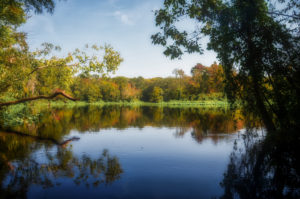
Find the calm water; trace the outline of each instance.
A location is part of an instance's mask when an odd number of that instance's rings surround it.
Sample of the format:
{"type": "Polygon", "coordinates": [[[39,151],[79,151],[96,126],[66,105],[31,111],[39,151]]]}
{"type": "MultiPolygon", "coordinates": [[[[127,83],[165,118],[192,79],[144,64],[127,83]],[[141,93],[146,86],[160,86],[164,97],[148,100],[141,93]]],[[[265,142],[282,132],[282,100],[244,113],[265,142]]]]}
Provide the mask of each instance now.
{"type": "Polygon", "coordinates": [[[182,109],[174,108],[144,107],[135,108],[121,107],[81,107],[72,109],[64,108],[54,109],[37,114],[35,121],[27,123],[0,134],[0,163],[1,197],[20,198],[158,198],[205,198],[220,197],[225,192],[220,185],[228,165],[235,140],[240,138],[239,131],[243,131],[243,122],[239,118],[239,114],[233,115],[230,111],[189,108],[182,109]]]}

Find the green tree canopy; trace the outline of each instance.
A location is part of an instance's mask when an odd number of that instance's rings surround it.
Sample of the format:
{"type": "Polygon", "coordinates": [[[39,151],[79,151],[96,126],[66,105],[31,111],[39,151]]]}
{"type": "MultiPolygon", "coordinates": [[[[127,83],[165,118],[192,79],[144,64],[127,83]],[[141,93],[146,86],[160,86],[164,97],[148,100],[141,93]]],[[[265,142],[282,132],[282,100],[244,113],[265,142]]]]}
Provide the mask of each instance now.
{"type": "MultiPolygon", "coordinates": [[[[5,0],[0,2],[0,89],[1,99],[4,96],[11,98],[27,98],[25,101],[31,100],[40,98],[28,98],[34,95],[43,95],[52,93],[56,90],[62,90],[69,91],[73,82],[73,78],[77,73],[87,77],[91,75],[98,74],[107,75],[115,72],[120,64],[123,60],[119,52],[115,51],[111,45],[93,45],[92,46],[86,45],[84,49],[76,49],[65,56],[60,57],[55,55],[54,50],[60,50],[60,47],[47,43],[42,44],[42,48],[33,52],[29,50],[26,40],[26,33],[18,32],[17,29],[21,24],[25,23],[30,11],[37,13],[41,13],[45,10],[52,13],[54,9],[54,1],[50,0],[5,0]]],[[[63,93],[60,91],[50,97],[65,93],[63,93]]],[[[12,104],[23,102],[22,100],[17,100],[12,104]]],[[[2,104],[0,102],[0,106],[10,105],[10,103],[2,104]]]]}

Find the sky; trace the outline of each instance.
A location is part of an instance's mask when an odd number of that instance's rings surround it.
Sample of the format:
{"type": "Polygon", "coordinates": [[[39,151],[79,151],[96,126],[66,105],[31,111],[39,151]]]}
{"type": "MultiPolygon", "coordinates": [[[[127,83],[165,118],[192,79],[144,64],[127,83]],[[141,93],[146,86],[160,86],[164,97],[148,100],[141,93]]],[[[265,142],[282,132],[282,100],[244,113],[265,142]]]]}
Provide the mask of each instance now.
{"type": "MultiPolygon", "coordinates": [[[[56,7],[53,14],[45,13],[41,15],[34,15],[33,13],[26,23],[20,29],[28,34],[28,42],[33,50],[39,47],[44,42],[48,42],[62,47],[62,53],[72,52],[75,48],[83,48],[85,44],[96,44],[100,45],[109,44],[120,53],[124,60],[114,76],[120,76],[133,77],[142,76],[147,78],[154,77],[162,77],[173,76],[172,71],[176,68],[182,69],[189,75],[192,67],[198,63],[205,65],[210,65],[215,61],[217,61],[215,52],[205,50],[203,55],[197,54],[185,55],[179,60],[171,60],[163,54],[164,47],[151,44],[151,36],[160,30],[155,25],[154,11],[162,7],[163,0],[66,0],[56,2],[56,7]]],[[[185,23],[186,28],[192,28],[193,24],[185,23]]]]}

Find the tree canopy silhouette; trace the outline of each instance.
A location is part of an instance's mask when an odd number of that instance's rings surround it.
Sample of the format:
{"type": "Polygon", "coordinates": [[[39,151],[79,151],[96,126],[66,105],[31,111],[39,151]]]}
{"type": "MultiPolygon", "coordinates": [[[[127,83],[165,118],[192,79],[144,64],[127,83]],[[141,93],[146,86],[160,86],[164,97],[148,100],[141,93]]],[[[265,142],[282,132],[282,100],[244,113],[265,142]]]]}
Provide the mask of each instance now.
{"type": "Polygon", "coordinates": [[[227,95],[232,103],[240,98],[246,111],[252,111],[261,117],[266,127],[270,131],[283,130],[299,128],[300,118],[298,113],[300,106],[300,79],[300,53],[299,48],[300,44],[299,23],[300,18],[299,11],[300,5],[299,1],[290,0],[284,1],[274,1],[283,5],[277,7],[271,1],[261,0],[232,0],[228,1],[222,0],[213,1],[209,0],[165,0],[162,8],[155,12],[156,24],[162,30],[152,36],[152,42],[166,47],[164,54],[174,59],[181,56],[184,52],[191,53],[203,53],[203,37],[209,37],[207,48],[216,52],[225,73],[225,88],[227,95]],[[180,20],[189,18],[196,26],[194,31],[183,30],[180,20]]]}

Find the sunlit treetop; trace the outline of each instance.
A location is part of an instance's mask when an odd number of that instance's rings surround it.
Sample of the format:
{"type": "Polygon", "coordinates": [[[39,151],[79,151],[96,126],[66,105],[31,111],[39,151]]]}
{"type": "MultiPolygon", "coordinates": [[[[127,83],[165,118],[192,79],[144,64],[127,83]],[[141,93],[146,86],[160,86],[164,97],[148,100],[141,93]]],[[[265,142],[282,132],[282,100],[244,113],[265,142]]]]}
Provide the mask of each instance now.
{"type": "Polygon", "coordinates": [[[119,52],[115,51],[112,46],[106,44],[106,45],[102,46],[98,45],[91,45],[93,46],[86,45],[84,49],[84,50],[77,49],[71,54],[69,54],[74,62],[75,67],[76,65],[77,72],[84,74],[96,73],[104,75],[108,75],[110,73],[115,73],[119,66],[123,60],[119,52]]]}
{"type": "Polygon", "coordinates": [[[43,43],[42,48],[37,50],[33,52],[33,55],[37,57],[39,62],[36,66],[40,68],[44,65],[51,60],[56,60],[56,61],[60,60],[62,66],[66,66],[72,69],[73,73],[79,73],[88,76],[92,74],[108,75],[116,71],[123,60],[119,52],[115,51],[112,46],[106,44],[102,46],[94,44],[90,46],[87,43],[83,49],[76,48],[73,52],[69,52],[67,56],[60,58],[56,56],[52,56],[49,60],[49,56],[53,55],[55,51],[61,51],[61,46],[56,46],[50,43],[43,43]]]}

